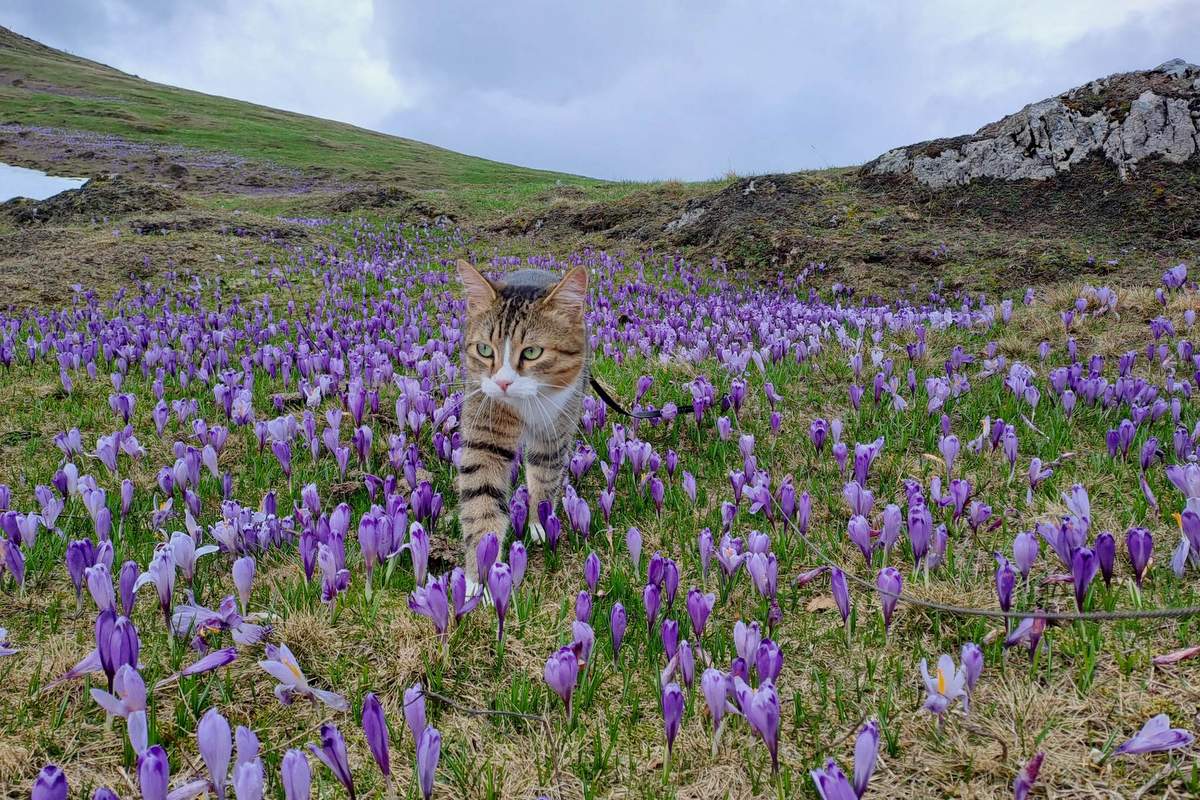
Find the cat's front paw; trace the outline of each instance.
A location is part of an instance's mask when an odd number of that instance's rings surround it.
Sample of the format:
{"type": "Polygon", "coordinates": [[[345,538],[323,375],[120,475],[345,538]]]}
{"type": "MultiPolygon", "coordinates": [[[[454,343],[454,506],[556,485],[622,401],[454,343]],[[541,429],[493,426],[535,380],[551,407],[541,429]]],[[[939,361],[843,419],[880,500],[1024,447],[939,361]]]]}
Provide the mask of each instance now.
{"type": "Polygon", "coordinates": [[[490,593],[484,585],[469,577],[466,577],[465,584],[466,595],[468,598],[482,595],[482,601],[489,606],[492,605],[490,593]]]}
{"type": "Polygon", "coordinates": [[[528,526],[528,531],[530,542],[537,544],[544,544],[547,539],[547,535],[543,526],[538,522],[530,522],[528,526]]]}

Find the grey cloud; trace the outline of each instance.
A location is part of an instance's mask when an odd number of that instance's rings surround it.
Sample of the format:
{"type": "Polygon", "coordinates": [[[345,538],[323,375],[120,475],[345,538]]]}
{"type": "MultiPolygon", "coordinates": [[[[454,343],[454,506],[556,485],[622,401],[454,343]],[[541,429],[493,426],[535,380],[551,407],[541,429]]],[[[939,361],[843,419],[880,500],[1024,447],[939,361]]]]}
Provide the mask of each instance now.
{"type": "MultiPolygon", "coordinates": [[[[1065,0],[1050,7],[1035,0],[929,0],[923,3],[662,0],[455,2],[372,0],[307,0],[305,16],[278,30],[223,31],[221,24],[249,26],[243,5],[192,2],[17,0],[0,11],[0,23],[119,67],[136,63],[147,77],[319,113],[488,158],[608,178],[708,178],[730,170],[747,173],[860,163],[895,145],[969,132],[1024,105],[1104,74],[1154,65],[1174,56],[1195,60],[1200,6],[1192,0],[1146,0],[1134,8],[1118,0],[1065,0]],[[343,22],[337,46],[322,47],[321,18],[343,22]],[[260,41],[253,70],[231,56],[244,41],[260,41]],[[172,47],[161,46],[166,35],[197,65],[191,72],[172,65],[172,47]],[[324,59],[307,67],[303,92],[286,83],[301,59],[324,59]],[[356,78],[344,74],[346,51],[358,55],[356,78]]],[[[282,16],[299,7],[280,2],[269,7],[282,16]]]]}

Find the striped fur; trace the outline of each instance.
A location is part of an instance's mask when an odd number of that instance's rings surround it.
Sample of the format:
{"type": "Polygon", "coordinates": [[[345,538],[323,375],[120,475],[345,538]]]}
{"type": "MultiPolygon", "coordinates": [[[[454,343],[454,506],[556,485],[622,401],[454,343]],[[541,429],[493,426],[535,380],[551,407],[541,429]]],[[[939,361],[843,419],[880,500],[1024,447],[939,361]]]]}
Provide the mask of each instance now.
{"type": "Polygon", "coordinates": [[[504,282],[490,282],[466,262],[459,260],[458,269],[467,294],[468,308],[463,358],[467,386],[462,416],[463,448],[458,478],[459,516],[467,575],[477,581],[475,547],[484,534],[494,531],[503,543],[508,527],[511,466],[519,448],[523,449],[526,482],[530,493],[530,513],[535,521],[538,503],[545,500],[558,504],[565,467],[581,413],[582,397],[588,382],[589,355],[584,320],[587,286],[587,271],[580,266],[563,277],[543,270],[522,270],[506,275],[504,282]]]}

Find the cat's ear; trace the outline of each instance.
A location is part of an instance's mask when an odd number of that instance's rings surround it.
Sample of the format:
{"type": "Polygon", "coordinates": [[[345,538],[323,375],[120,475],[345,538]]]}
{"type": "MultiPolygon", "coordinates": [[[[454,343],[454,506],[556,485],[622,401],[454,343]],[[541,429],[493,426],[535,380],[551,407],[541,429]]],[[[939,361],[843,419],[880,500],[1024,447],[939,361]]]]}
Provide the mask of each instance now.
{"type": "Polygon", "coordinates": [[[544,302],[548,306],[552,305],[573,316],[582,317],[586,308],[588,281],[588,272],[585,266],[578,266],[566,274],[553,288],[549,293],[544,302]]]}
{"type": "Polygon", "coordinates": [[[460,279],[466,291],[468,303],[468,315],[475,315],[485,310],[495,301],[497,294],[492,284],[475,268],[469,263],[462,259],[457,259],[457,268],[460,279]]]}

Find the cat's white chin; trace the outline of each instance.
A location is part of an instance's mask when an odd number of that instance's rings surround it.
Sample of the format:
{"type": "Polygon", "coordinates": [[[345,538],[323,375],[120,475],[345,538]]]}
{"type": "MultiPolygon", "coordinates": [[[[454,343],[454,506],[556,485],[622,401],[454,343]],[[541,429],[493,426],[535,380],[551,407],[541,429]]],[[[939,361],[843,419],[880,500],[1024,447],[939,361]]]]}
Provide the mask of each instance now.
{"type": "Polygon", "coordinates": [[[544,544],[547,539],[547,535],[543,526],[538,522],[530,522],[528,528],[528,534],[531,542],[537,544],[544,544]]]}

